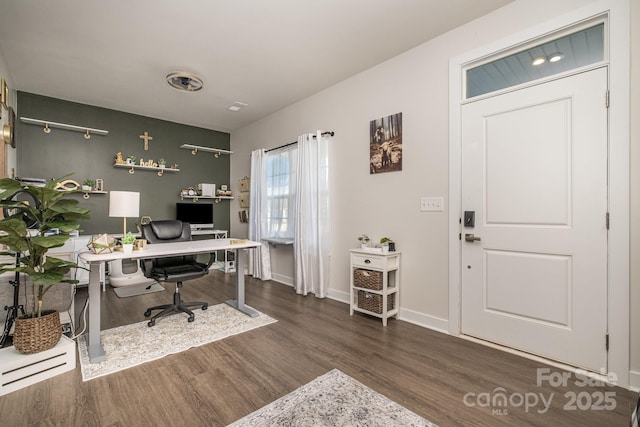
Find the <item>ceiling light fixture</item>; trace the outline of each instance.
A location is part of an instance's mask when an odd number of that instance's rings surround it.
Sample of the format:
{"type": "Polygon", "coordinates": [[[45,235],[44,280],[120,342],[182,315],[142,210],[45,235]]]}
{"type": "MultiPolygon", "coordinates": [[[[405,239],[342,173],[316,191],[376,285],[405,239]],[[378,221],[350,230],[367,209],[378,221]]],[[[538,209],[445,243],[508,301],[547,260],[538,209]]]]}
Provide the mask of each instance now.
{"type": "Polygon", "coordinates": [[[167,75],[166,79],[169,85],[178,90],[190,92],[193,92],[201,90],[203,86],[203,82],[201,78],[191,73],[182,71],[177,71],[179,72],[174,72],[167,75]]]}
{"type": "Polygon", "coordinates": [[[564,58],[564,54],[563,54],[559,52],[557,53],[555,53],[549,56],[549,62],[553,63],[561,60],[564,58]]]}
{"type": "Polygon", "coordinates": [[[533,59],[532,64],[534,66],[538,66],[544,63],[547,60],[543,57],[538,57],[533,59]]]}

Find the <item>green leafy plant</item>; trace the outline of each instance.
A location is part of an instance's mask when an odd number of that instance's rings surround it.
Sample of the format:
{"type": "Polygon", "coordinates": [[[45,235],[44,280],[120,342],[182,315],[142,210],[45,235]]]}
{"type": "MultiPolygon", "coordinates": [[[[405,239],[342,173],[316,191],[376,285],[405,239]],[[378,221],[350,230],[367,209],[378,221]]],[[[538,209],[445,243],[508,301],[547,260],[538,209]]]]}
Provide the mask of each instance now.
{"type": "Polygon", "coordinates": [[[365,234],[363,234],[358,237],[358,239],[359,241],[364,244],[368,243],[370,240],[369,236],[365,234]]]}
{"type": "Polygon", "coordinates": [[[135,163],[137,159],[137,157],[133,155],[130,156],[129,155],[127,159],[131,162],[129,163],[135,163]]]}
{"type": "Polygon", "coordinates": [[[382,237],[380,240],[380,244],[387,244],[391,242],[393,242],[393,240],[387,237],[382,237]]]}
{"type": "Polygon", "coordinates": [[[158,161],[158,164],[161,165],[166,165],[166,160],[164,158],[160,158],[158,161]]]}
{"type": "Polygon", "coordinates": [[[91,179],[87,179],[83,181],[83,186],[87,186],[93,188],[95,181],[91,179]]]}
{"type": "Polygon", "coordinates": [[[131,244],[135,243],[137,237],[130,232],[126,232],[128,233],[121,238],[121,243],[124,244],[131,244]]]}
{"type": "Polygon", "coordinates": [[[0,220],[0,243],[10,249],[0,254],[13,256],[19,254],[19,265],[4,263],[0,263],[0,274],[7,272],[20,272],[29,276],[34,297],[31,317],[41,317],[43,297],[53,284],[62,283],[74,284],[79,281],[63,278],[73,268],[81,268],[76,263],[46,256],[49,249],[63,246],[70,237],[68,232],[79,229],[79,220],[89,220],[89,210],[80,206],[78,200],[65,198],[70,192],[55,190],[56,185],[65,177],[47,182],[44,186],[26,185],[16,180],[9,178],[0,179],[0,207],[7,209],[4,219],[0,220]],[[20,200],[12,200],[17,193],[26,193],[25,197],[19,197],[20,200]],[[58,234],[50,234],[51,230],[58,230],[58,234]],[[33,199],[30,203],[25,201],[26,197],[33,199]],[[31,229],[27,228],[29,222],[31,229]]]}

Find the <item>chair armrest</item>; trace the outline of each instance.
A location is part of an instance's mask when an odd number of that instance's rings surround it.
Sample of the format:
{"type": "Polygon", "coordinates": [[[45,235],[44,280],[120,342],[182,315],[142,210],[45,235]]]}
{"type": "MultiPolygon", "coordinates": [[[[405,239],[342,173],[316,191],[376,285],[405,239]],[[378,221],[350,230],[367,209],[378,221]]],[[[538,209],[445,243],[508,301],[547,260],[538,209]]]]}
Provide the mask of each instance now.
{"type": "MultiPolygon", "coordinates": [[[[208,270],[216,259],[216,253],[208,253],[209,258],[208,261],[204,263],[196,261],[197,264],[207,268],[206,269],[208,270]]],[[[199,255],[203,255],[205,254],[201,254],[199,255]]]]}

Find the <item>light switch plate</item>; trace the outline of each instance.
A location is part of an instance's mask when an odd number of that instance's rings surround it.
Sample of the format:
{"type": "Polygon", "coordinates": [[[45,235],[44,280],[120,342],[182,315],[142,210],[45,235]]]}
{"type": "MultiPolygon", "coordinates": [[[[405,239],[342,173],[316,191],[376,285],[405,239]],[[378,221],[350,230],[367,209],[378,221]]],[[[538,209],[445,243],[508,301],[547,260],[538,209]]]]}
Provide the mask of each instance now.
{"type": "Polygon", "coordinates": [[[420,201],[420,210],[424,212],[427,211],[444,211],[444,201],[443,197],[422,197],[420,201]]]}

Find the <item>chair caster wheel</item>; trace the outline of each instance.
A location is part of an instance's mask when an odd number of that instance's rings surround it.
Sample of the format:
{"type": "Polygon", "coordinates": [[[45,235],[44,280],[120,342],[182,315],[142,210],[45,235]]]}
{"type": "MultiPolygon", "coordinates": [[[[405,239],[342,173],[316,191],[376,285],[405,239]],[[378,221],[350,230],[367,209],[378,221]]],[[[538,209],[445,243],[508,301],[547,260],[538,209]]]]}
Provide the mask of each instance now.
{"type": "Polygon", "coordinates": [[[148,323],[148,327],[151,327],[155,325],[155,320],[150,320],[148,323]]]}
{"type": "Polygon", "coordinates": [[[202,309],[203,311],[208,309],[208,304],[206,304],[202,306],[202,309]]]}
{"type": "MultiPolygon", "coordinates": [[[[144,313],[145,318],[146,317],[149,317],[151,313],[151,311],[150,310],[146,310],[144,313]]],[[[150,326],[152,326],[151,324],[150,326]]]]}
{"type": "Polygon", "coordinates": [[[195,319],[195,317],[193,316],[189,316],[188,318],[188,322],[193,322],[195,319]]]}

